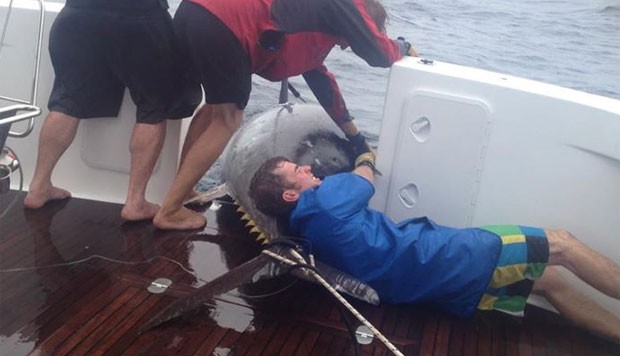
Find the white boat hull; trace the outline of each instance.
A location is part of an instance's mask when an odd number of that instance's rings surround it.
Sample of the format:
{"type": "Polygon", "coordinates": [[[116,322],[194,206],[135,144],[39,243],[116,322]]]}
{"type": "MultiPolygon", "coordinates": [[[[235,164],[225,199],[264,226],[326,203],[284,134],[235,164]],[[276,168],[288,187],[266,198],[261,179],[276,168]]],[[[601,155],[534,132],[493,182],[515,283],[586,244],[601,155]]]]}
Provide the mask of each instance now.
{"type": "MultiPolygon", "coordinates": [[[[441,224],[456,226],[477,226],[489,224],[514,224],[567,229],[588,245],[616,261],[620,261],[620,101],[546,84],[486,71],[437,62],[424,64],[420,59],[408,58],[395,65],[391,72],[378,151],[378,168],[385,174],[378,178],[373,206],[398,220],[413,216],[428,215],[441,224]]],[[[579,287],[620,314],[620,303],[597,293],[585,285],[579,287]]]]}

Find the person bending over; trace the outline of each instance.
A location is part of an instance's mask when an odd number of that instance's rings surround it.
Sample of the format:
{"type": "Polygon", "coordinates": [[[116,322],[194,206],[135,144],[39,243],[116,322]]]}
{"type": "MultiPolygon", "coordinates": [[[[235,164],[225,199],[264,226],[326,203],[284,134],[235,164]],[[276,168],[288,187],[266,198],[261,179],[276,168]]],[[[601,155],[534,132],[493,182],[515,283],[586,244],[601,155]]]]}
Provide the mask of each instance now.
{"type": "Polygon", "coordinates": [[[190,196],[195,185],[216,160],[241,122],[251,89],[251,77],[253,73],[272,81],[279,81],[301,73],[322,106],[360,152],[369,150],[364,139],[352,121],[333,74],[322,64],[333,46],[349,47],[371,66],[388,67],[405,55],[416,55],[415,50],[403,39],[392,40],[385,35],[386,11],[376,0],[191,0],[182,2],[175,15],[175,29],[188,56],[193,62],[194,76],[199,79],[205,91],[206,103],[195,115],[190,126],[183,150],[179,172],[158,213],[153,221],[159,229],[192,229],[202,227],[206,222],[204,217],[183,207],[183,201],[190,196]]]}
{"type": "Polygon", "coordinates": [[[583,295],[567,283],[553,265],[563,266],[596,289],[616,299],[620,299],[620,265],[587,247],[567,231],[523,226],[486,226],[478,228],[454,228],[437,224],[425,216],[395,223],[384,214],[369,208],[368,203],[374,192],[374,154],[366,153],[357,158],[355,171],[328,176],[323,181],[314,176],[309,166],[300,166],[282,157],[275,157],[264,163],[252,177],[249,193],[257,208],[266,214],[287,220],[291,233],[309,240],[313,252],[317,258],[367,283],[377,291],[382,301],[390,303],[427,303],[456,316],[469,317],[477,310],[498,310],[522,316],[529,293],[542,295],[566,318],[602,336],[620,341],[620,319],[583,295]]]}

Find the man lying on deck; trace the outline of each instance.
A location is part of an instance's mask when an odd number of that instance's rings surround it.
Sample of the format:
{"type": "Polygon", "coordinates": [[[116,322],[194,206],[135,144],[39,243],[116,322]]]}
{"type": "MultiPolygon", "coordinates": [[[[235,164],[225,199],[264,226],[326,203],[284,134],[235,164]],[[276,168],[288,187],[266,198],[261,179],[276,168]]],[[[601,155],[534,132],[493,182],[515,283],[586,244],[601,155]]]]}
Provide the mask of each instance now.
{"type": "Polygon", "coordinates": [[[299,166],[283,157],[275,157],[264,163],[252,178],[249,192],[258,209],[275,217],[287,219],[292,233],[310,240],[312,251],[320,260],[354,276],[375,288],[382,300],[391,303],[424,302],[458,316],[471,316],[476,309],[487,310],[494,309],[522,316],[529,293],[542,295],[567,319],[605,337],[620,341],[620,319],[574,289],[552,265],[561,265],[598,290],[616,299],[620,299],[620,265],[587,247],[567,231],[520,226],[487,226],[479,228],[453,228],[439,225],[425,217],[395,223],[382,213],[369,208],[368,203],[374,192],[374,154],[366,153],[357,157],[354,172],[333,175],[321,180],[314,176],[309,166],[299,166]]]}

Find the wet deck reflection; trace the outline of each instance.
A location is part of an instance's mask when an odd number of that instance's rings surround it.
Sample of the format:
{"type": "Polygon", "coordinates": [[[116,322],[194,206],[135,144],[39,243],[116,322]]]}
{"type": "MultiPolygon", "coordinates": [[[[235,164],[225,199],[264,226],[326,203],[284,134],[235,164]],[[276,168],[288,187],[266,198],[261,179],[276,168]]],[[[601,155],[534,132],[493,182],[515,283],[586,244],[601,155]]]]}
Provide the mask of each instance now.
{"type": "MultiPolygon", "coordinates": [[[[220,210],[205,210],[209,224],[202,231],[166,232],[155,230],[149,222],[125,223],[120,219],[120,205],[73,199],[51,203],[39,210],[25,210],[18,202],[0,223],[0,355],[122,354],[279,355],[334,355],[355,353],[334,299],[319,286],[287,277],[247,285],[218,296],[202,308],[141,334],[136,331],[158,311],[178,298],[257,255],[261,248],[248,234],[233,207],[223,203],[220,210]],[[152,294],[146,290],[153,280],[164,277],[174,282],[163,294],[152,294]]],[[[589,355],[619,355],[620,347],[582,332],[549,313],[532,308],[524,321],[496,314],[487,314],[473,320],[461,320],[418,307],[371,306],[352,299],[353,304],[405,354],[534,355],[538,354],[589,355]]],[[[389,354],[381,343],[376,341],[361,348],[363,354],[389,354]]],[[[4,210],[12,194],[0,196],[0,210],[4,210]]]]}

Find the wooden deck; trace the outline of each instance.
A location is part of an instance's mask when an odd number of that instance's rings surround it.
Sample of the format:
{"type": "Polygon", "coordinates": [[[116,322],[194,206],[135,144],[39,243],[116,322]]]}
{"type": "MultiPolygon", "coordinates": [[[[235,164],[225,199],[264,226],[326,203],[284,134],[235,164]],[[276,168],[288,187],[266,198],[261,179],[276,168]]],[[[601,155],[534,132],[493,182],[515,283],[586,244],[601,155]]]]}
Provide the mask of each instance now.
{"type": "MultiPolygon", "coordinates": [[[[150,223],[124,223],[120,218],[120,205],[74,199],[51,203],[38,210],[24,210],[20,200],[0,223],[0,355],[101,355],[169,355],[354,355],[354,349],[339,310],[339,304],[320,286],[287,277],[246,286],[219,296],[199,310],[141,334],[136,333],[140,326],[162,308],[194,288],[213,279],[257,254],[260,249],[239,223],[236,213],[225,205],[217,212],[207,210],[209,225],[201,232],[164,232],[155,230],[150,223]],[[170,278],[175,283],[163,294],[152,294],[146,290],[152,280],[162,277],[170,278]]],[[[406,355],[620,355],[620,347],[569,325],[556,315],[533,307],[527,310],[528,316],[522,320],[495,313],[483,313],[471,320],[463,320],[414,306],[371,306],[355,300],[350,301],[406,355]]],[[[391,353],[376,339],[369,345],[361,346],[362,355],[387,355],[391,353]]],[[[14,192],[0,196],[0,211],[4,211],[14,192]]]]}

